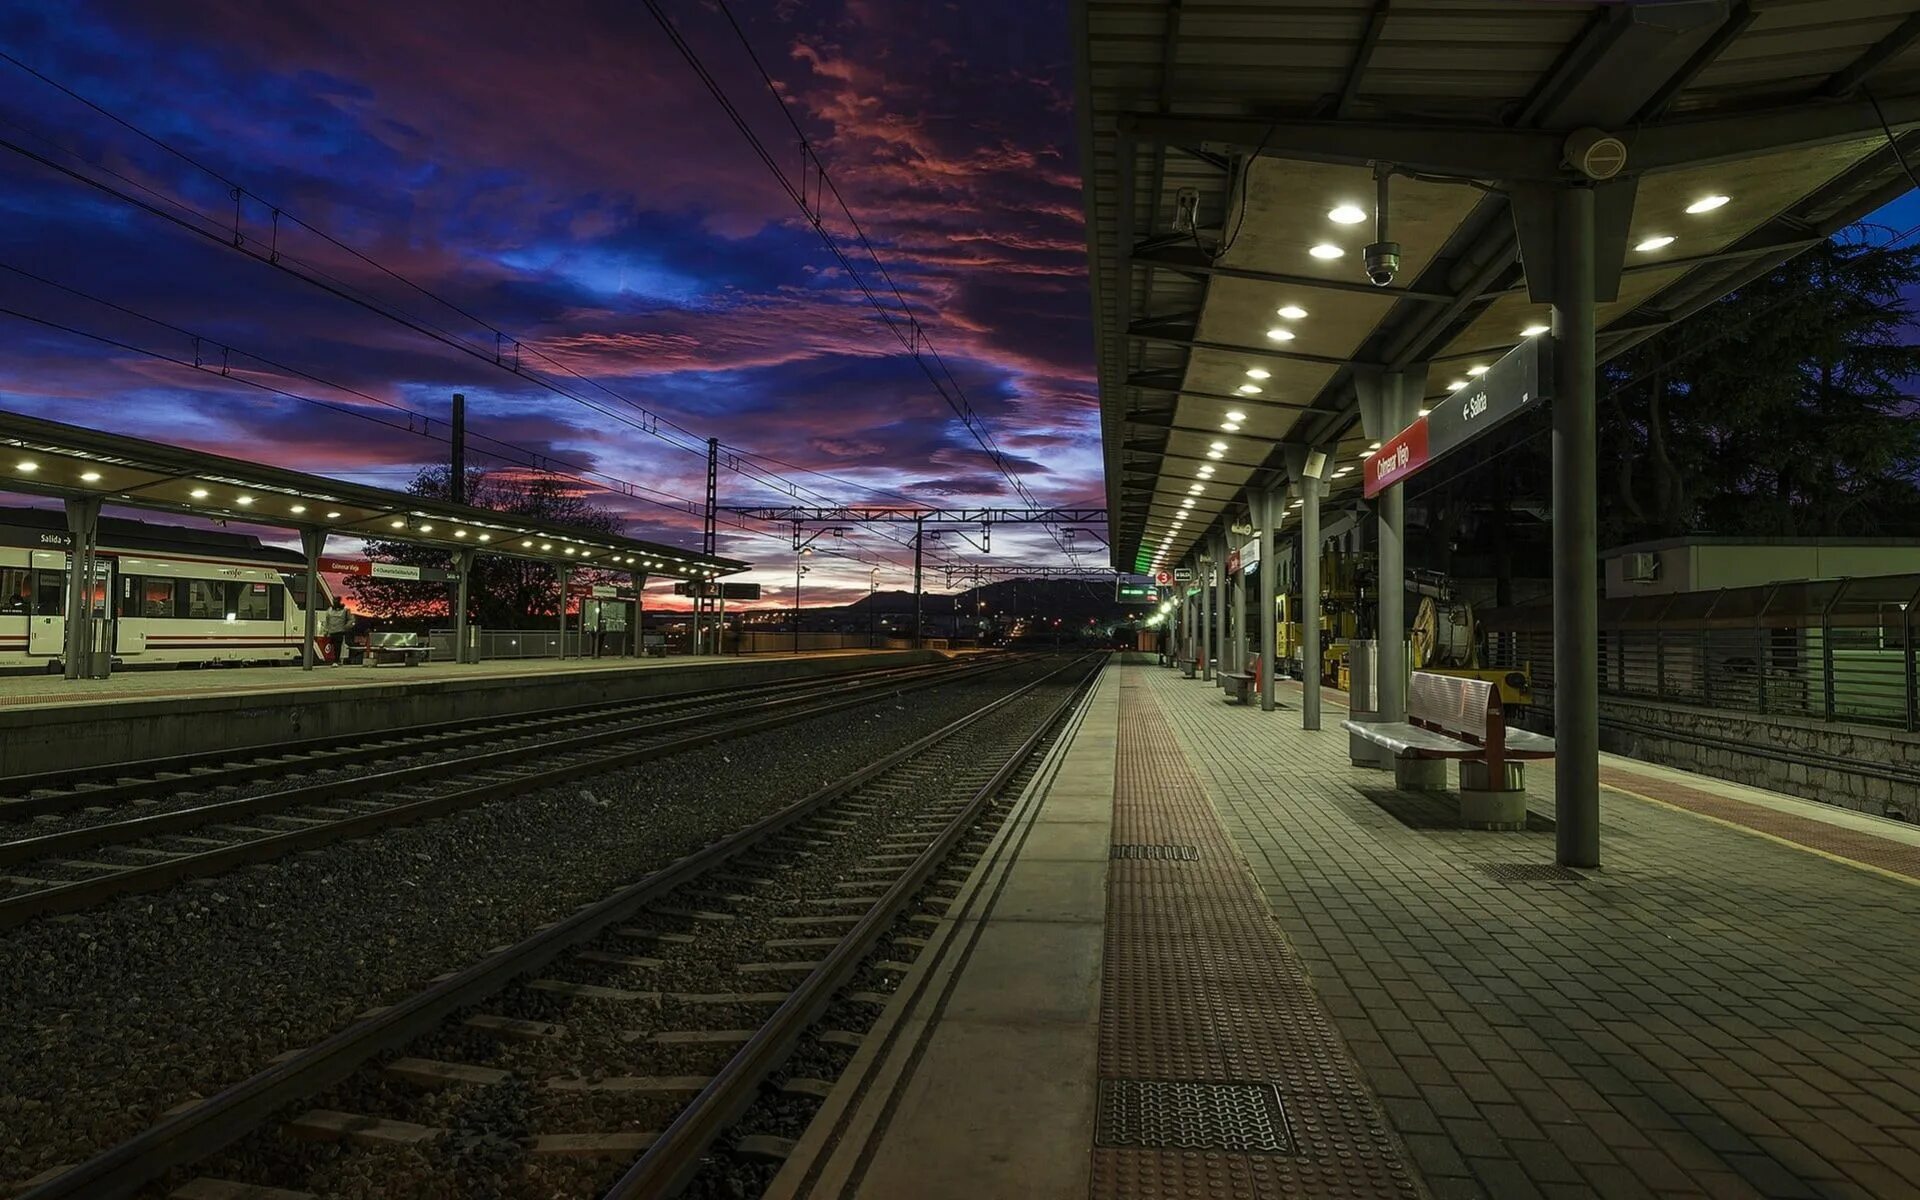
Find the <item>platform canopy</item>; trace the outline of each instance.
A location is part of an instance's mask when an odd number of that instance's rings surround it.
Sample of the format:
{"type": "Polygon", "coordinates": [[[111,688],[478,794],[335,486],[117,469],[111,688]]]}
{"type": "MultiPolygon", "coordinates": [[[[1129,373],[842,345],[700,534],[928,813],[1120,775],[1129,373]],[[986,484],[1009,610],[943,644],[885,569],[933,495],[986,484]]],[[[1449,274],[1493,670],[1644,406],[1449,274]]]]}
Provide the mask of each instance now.
{"type": "Polygon", "coordinates": [[[1079,0],[1078,17],[1083,154],[1113,564],[1123,571],[1182,561],[1209,529],[1233,523],[1245,492],[1286,481],[1284,442],[1330,452],[1333,496],[1360,492],[1359,461],[1380,434],[1362,429],[1357,376],[1405,371],[1427,407],[1549,323],[1552,210],[1525,197],[1595,182],[1597,358],[1615,356],[1897,197],[1912,184],[1893,145],[1920,156],[1920,0],[1645,0],[1639,3],[1466,3],[1461,0],[1324,0],[1311,4],[1079,0]],[[1363,248],[1375,239],[1376,168],[1389,169],[1388,229],[1403,258],[1391,285],[1376,288],[1363,273],[1363,248]]]}
{"type": "Polygon", "coordinates": [[[98,497],[103,503],[220,520],[430,546],[453,554],[467,549],[572,567],[686,578],[722,576],[747,569],[748,564],[647,541],[550,523],[534,524],[512,514],[365,486],[0,410],[0,489],[65,498],[98,497]]]}

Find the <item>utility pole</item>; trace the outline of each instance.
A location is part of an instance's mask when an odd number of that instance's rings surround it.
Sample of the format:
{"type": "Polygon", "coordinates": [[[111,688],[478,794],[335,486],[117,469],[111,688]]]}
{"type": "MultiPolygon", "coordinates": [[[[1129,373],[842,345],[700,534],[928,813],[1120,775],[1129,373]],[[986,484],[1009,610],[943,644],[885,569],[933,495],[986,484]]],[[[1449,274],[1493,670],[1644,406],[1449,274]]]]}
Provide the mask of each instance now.
{"type": "Polygon", "coordinates": [[[913,645],[916,650],[923,648],[922,624],[922,575],[923,561],[924,519],[915,521],[916,532],[914,538],[914,604],[913,645]]]}
{"type": "MultiPolygon", "coordinates": [[[[467,503],[466,472],[466,399],[463,393],[455,392],[451,398],[451,441],[449,497],[454,504],[467,503]]],[[[466,649],[462,635],[466,624],[465,604],[470,592],[467,577],[472,560],[471,555],[457,559],[456,566],[462,577],[449,584],[450,625],[455,629],[455,662],[466,662],[466,649]]]]}

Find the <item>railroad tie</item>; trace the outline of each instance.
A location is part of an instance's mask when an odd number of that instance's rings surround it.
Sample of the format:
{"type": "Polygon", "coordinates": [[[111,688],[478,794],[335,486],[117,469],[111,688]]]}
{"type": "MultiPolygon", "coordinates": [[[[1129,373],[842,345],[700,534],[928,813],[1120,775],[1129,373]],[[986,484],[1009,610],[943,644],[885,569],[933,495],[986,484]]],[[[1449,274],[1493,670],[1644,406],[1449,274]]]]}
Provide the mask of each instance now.
{"type": "Polygon", "coordinates": [[[200,1177],[185,1183],[168,1194],[170,1200],[319,1200],[315,1193],[233,1182],[206,1177],[200,1177]]]}
{"type": "Polygon", "coordinates": [[[488,1086],[504,1082],[512,1077],[512,1072],[495,1068],[409,1057],[396,1059],[384,1068],[386,1075],[423,1087],[434,1089],[463,1084],[488,1086]]]}
{"type": "Polygon", "coordinates": [[[372,1116],[319,1109],[313,1109],[293,1120],[288,1127],[294,1135],[310,1140],[327,1141],[344,1140],[371,1147],[416,1145],[441,1135],[443,1130],[422,1125],[372,1116]]]}
{"type": "Polygon", "coordinates": [[[534,1021],[491,1014],[475,1014],[467,1017],[463,1023],[466,1028],[521,1040],[546,1039],[557,1039],[565,1036],[565,1026],[547,1022],[534,1021]]]}
{"type": "Polygon", "coordinates": [[[528,1145],[529,1153],[536,1156],[590,1158],[625,1158],[644,1152],[660,1137],[656,1131],[630,1131],[617,1133],[553,1134],[534,1136],[528,1145]]]}

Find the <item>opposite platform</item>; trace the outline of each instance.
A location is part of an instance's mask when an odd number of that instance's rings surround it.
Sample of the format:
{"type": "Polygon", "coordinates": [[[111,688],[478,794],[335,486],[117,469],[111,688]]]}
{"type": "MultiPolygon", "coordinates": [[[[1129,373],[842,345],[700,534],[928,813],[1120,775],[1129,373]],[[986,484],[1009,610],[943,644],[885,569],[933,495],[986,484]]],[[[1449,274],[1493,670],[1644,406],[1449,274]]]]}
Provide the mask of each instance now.
{"type": "Polygon", "coordinates": [[[1920,910],[1912,828],[1625,760],[1607,759],[1601,870],[1571,874],[1552,867],[1551,771],[1532,770],[1531,829],[1487,834],[1451,827],[1452,800],[1395,791],[1389,773],[1352,768],[1332,705],[1328,731],[1301,732],[1298,714],[1224,705],[1218,689],[1157,667],[1110,667],[1073,738],[993,846],[889,1012],[888,1036],[871,1038],[773,1193],[779,1197],[1442,1196],[1898,1197],[1920,1195],[1920,954],[1910,934],[1920,910]],[[1096,878],[1104,889],[1098,988],[1086,963],[1096,878]],[[1101,793],[1112,813],[1104,862],[1089,844],[1104,818],[1101,793]]]}

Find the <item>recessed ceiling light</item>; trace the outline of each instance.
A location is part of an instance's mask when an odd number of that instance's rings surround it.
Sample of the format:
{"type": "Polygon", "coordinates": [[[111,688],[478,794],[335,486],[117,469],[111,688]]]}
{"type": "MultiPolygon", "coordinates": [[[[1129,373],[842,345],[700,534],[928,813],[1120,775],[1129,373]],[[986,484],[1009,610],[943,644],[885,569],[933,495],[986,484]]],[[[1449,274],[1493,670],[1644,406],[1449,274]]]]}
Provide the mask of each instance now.
{"type": "Polygon", "coordinates": [[[491,539],[491,534],[483,533],[478,535],[477,540],[481,542],[489,542],[491,539]]]}
{"type": "Polygon", "coordinates": [[[1259,381],[1263,381],[1270,378],[1270,372],[1265,369],[1258,367],[1253,367],[1246,370],[1246,375],[1250,378],[1259,381]]]}
{"type": "Polygon", "coordinates": [[[1690,214],[1698,214],[1712,211],[1728,203],[1731,197],[1721,194],[1715,194],[1703,197],[1688,205],[1685,211],[1690,214]]]}
{"type": "Polygon", "coordinates": [[[30,474],[36,472],[39,467],[38,461],[30,460],[22,460],[17,463],[16,468],[19,472],[30,474]]]}
{"type": "Polygon", "coordinates": [[[340,518],[342,514],[337,511],[330,511],[325,514],[328,519],[336,519],[340,518]]]}
{"type": "Polygon", "coordinates": [[[464,539],[467,535],[467,531],[463,529],[456,529],[453,536],[458,539],[464,539]]]}
{"type": "Polygon", "coordinates": [[[291,506],[290,511],[296,515],[305,513],[307,510],[305,505],[296,504],[291,506]]]}
{"type": "Polygon", "coordinates": [[[254,501],[254,497],[243,495],[236,498],[236,502],[243,506],[251,505],[254,501]]]}
{"type": "Polygon", "coordinates": [[[208,490],[204,488],[195,488],[190,493],[191,498],[198,499],[205,499],[209,494],[208,490]]]}
{"type": "Polygon", "coordinates": [[[390,523],[390,527],[396,529],[403,528],[405,524],[405,520],[395,520],[390,523]]]}
{"type": "Polygon", "coordinates": [[[1421,417],[1425,417],[1429,415],[1431,410],[1423,407],[1417,410],[1417,416],[1421,417]]]}
{"type": "Polygon", "coordinates": [[[1467,386],[1467,380],[1462,379],[1450,382],[1447,386],[1449,391],[1456,391],[1467,386]]]}
{"type": "Polygon", "coordinates": [[[1243,412],[1236,410],[1231,410],[1225,414],[1226,420],[1233,422],[1243,422],[1246,418],[1243,412]]]}
{"type": "Polygon", "coordinates": [[[1297,305],[1288,305],[1277,309],[1277,315],[1290,320],[1297,320],[1304,319],[1308,314],[1307,310],[1297,305]]]}
{"type": "Polygon", "coordinates": [[[1635,250],[1641,252],[1649,252],[1658,250],[1672,244],[1675,240],[1674,236],[1658,235],[1646,239],[1636,245],[1635,250]]]}
{"type": "Polygon", "coordinates": [[[1342,467],[1333,472],[1334,477],[1343,477],[1351,473],[1353,468],[1349,466],[1342,467]]]}
{"type": "Polygon", "coordinates": [[[100,481],[102,477],[100,473],[96,471],[88,471],[80,474],[80,479],[84,482],[92,483],[100,481]]]}
{"type": "Polygon", "coordinates": [[[1338,224],[1357,224],[1366,220],[1368,214],[1364,209],[1352,204],[1344,204],[1334,208],[1328,212],[1328,219],[1338,224]]]}
{"type": "Polygon", "coordinates": [[[1241,427],[1240,423],[1229,421],[1224,423],[1220,427],[1222,430],[1230,433],[1239,431],[1241,427]]]}
{"type": "Polygon", "coordinates": [[[1471,377],[1477,377],[1485,374],[1489,368],[1484,365],[1476,365],[1467,369],[1467,374],[1471,377]]]}
{"type": "Polygon", "coordinates": [[[1283,342],[1294,340],[1295,335],[1292,331],[1279,327],[1267,330],[1267,337],[1272,340],[1283,342]]]}
{"type": "Polygon", "coordinates": [[[1211,449],[1224,451],[1228,448],[1227,443],[1219,441],[1215,441],[1209,444],[1211,449]]]}
{"type": "Polygon", "coordinates": [[[1250,383],[1239,385],[1237,389],[1241,394],[1254,395],[1260,394],[1263,390],[1258,386],[1250,383]]]}
{"type": "Polygon", "coordinates": [[[1526,326],[1521,332],[1521,336],[1526,337],[1532,337],[1549,332],[1549,326],[1538,324],[1526,326]]]}
{"type": "Polygon", "coordinates": [[[1309,252],[1312,257],[1323,260],[1332,260],[1342,257],[1345,252],[1343,248],[1332,244],[1322,243],[1312,247],[1309,252]]]}
{"type": "Polygon", "coordinates": [[[1370,442],[1368,449],[1371,451],[1378,451],[1382,446],[1382,442],[1378,441],[1370,442]]]}
{"type": "Polygon", "coordinates": [[[552,547],[551,543],[546,542],[542,542],[539,547],[544,551],[550,551],[552,547]]]}
{"type": "Polygon", "coordinates": [[[429,524],[423,524],[419,526],[419,531],[423,533],[429,533],[433,531],[433,526],[429,524]]]}
{"type": "Polygon", "coordinates": [[[523,548],[533,546],[532,540],[528,540],[523,540],[520,544],[523,548]]]}

